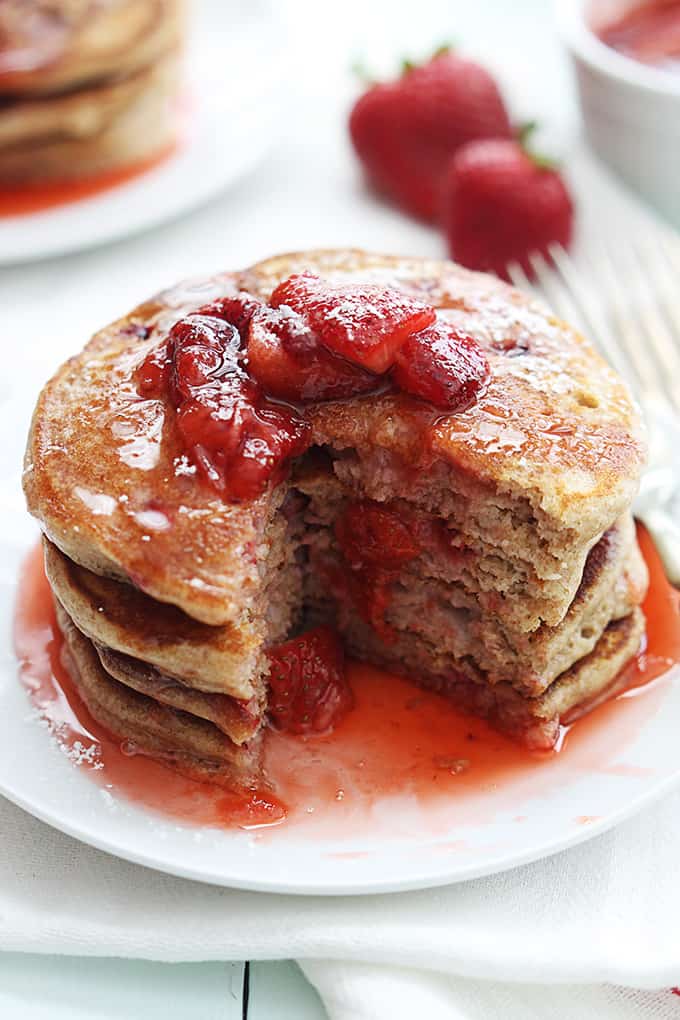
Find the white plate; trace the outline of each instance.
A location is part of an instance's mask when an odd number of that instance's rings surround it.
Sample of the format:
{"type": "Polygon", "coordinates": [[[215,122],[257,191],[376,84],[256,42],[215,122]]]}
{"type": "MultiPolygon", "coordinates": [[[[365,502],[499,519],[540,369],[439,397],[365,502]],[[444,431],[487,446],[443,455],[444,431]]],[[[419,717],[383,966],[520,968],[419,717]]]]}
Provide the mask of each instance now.
{"type": "Polygon", "coordinates": [[[259,162],[277,137],[278,110],[283,99],[281,24],[270,3],[222,3],[217,0],[204,0],[194,6],[194,24],[186,61],[188,109],[184,141],[173,156],[157,167],[125,183],[94,196],[33,214],[0,218],[0,264],[17,263],[64,254],[100,245],[155,227],[210,200],[241,178],[259,162]]]}
{"type": "Polygon", "coordinates": [[[0,649],[0,793],[49,824],[89,844],[126,859],[181,876],[232,887],[284,893],[325,894],[368,893],[423,888],[498,872],[548,855],[604,832],[680,782],[680,752],[676,721],[680,716],[680,673],[678,669],[637,696],[630,698],[600,726],[585,725],[574,752],[534,766],[530,774],[497,782],[459,802],[454,796],[436,818],[412,800],[377,803],[363,828],[328,839],[294,827],[271,830],[263,840],[258,833],[192,827],[107,794],[63,754],[37,719],[20,682],[11,643],[11,623],[20,562],[37,539],[37,530],[25,512],[16,469],[31,403],[27,396],[16,395],[0,407],[0,555],[0,608],[4,629],[0,649]]]}

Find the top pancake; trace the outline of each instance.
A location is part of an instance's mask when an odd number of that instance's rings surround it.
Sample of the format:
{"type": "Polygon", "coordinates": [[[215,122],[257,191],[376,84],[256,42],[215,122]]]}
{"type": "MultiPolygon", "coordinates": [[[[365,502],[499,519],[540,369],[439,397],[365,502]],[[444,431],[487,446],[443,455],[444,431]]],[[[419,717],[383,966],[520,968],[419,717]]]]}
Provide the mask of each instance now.
{"type": "Polygon", "coordinates": [[[4,0],[0,5],[0,93],[27,94],[61,92],[91,81],[112,77],[120,78],[147,66],[179,43],[182,22],[183,0],[46,0],[4,0]]]}
{"type": "Polygon", "coordinates": [[[489,490],[523,497],[557,530],[564,529],[588,546],[618,518],[632,501],[644,456],[639,419],[624,385],[579,335],[518,291],[486,275],[471,273],[449,262],[374,255],[352,250],[288,254],[262,263],[242,273],[225,274],[167,291],[97,334],[83,352],[65,363],[43,390],[36,409],[28,445],[24,483],[29,507],[54,543],[72,559],[94,571],[130,580],[157,599],[174,603],[199,620],[220,625],[250,612],[259,590],[273,500],[269,493],[248,504],[226,504],[198,478],[177,444],[171,409],[161,400],[139,398],[133,379],[135,369],[177,318],[218,295],[240,288],[266,299],[277,282],[304,268],[335,279],[368,279],[403,288],[438,308],[441,315],[475,337],[488,353],[493,378],[478,404],[458,415],[438,415],[431,447],[424,438],[434,416],[431,407],[401,393],[308,407],[316,442],[342,447],[377,447],[399,456],[408,467],[422,474],[438,463],[448,464],[489,490]],[[142,323],[153,330],[147,339],[139,339],[142,323]]]}

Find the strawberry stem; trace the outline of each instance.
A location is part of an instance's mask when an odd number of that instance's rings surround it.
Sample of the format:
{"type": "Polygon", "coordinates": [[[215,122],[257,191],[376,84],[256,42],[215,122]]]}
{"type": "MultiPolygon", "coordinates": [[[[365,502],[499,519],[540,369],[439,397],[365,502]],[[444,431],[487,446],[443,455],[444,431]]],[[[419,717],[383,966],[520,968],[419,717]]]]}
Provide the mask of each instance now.
{"type": "Polygon", "coordinates": [[[408,73],[420,66],[423,66],[438,58],[447,54],[455,48],[452,42],[447,42],[438,46],[425,60],[418,62],[410,58],[403,59],[401,63],[401,74],[403,75],[408,73]]]}
{"type": "Polygon", "coordinates": [[[530,147],[530,141],[537,129],[538,125],[535,120],[530,120],[521,123],[517,126],[516,135],[518,143],[526,155],[534,164],[537,168],[545,170],[556,170],[559,164],[555,159],[536,152],[530,147]]]}

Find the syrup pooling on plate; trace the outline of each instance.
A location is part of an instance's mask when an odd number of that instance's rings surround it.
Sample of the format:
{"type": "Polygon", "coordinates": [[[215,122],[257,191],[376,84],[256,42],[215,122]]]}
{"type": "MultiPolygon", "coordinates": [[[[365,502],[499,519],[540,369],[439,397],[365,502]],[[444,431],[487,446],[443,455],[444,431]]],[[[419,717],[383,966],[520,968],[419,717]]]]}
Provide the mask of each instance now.
{"type": "Polygon", "coordinates": [[[298,828],[319,837],[415,833],[420,837],[435,836],[456,822],[462,825],[508,808],[519,791],[532,794],[586,773],[611,769],[647,719],[660,709],[665,685],[651,683],[680,661],[680,595],[668,586],[648,535],[640,528],[640,541],[650,570],[651,584],[644,608],[648,618],[648,636],[644,649],[625,669],[622,680],[627,689],[575,723],[563,737],[559,751],[534,756],[490,729],[483,720],[461,715],[437,695],[422,691],[401,679],[355,663],[347,670],[356,703],[331,733],[304,737],[267,731],[265,758],[271,791],[254,791],[240,797],[208,785],[184,779],[150,758],[122,753],[120,743],[90,717],[60,661],[62,640],[57,628],[39,548],[33,551],[26,564],[18,594],[15,634],[21,677],[39,717],[49,727],[63,752],[112,798],[127,800],[192,825],[257,828],[273,827],[270,839],[280,829],[298,828]]]}

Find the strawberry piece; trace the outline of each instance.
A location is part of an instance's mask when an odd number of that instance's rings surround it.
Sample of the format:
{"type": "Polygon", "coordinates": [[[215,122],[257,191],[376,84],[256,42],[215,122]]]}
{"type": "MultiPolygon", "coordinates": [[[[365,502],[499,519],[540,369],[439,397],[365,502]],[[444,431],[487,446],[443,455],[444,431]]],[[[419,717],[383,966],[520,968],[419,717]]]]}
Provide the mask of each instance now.
{"type": "Polygon", "coordinates": [[[409,524],[394,510],[371,499],[349,503],[335,522],[334,529],[340,550],[348,568],[343,587],[359,613],[385,641],[393,639],[393,630],[386,624],[385,615],[391,602],[391,587],[404,565],[420,555],[420,547],[409,524]]]}
{"type": "Polygon", "coordinates": [[[245,372],[241,337],[236,326],[209,312],[220,311],[211,305],[174,323],[166,344],[150,353],[137,371],[138,391],[147,396],[167,394],[176,411],[177,428],[187,450],[203,475],[219,492],[234,501],[254,499],[270,484],[275,484],[283,478],[290,459],[307,450],[311,433],[310,425],[291,409],[270,403],[257,382],[245,372]]]}
{"type": "Polygon", "coordinates": [[[268,393],[281,399],[304,403],[308,402],[341,399],[373,391],[381,384],[376,376],[321,347],[302,317],[284,306],[277,310],[265,309],[254,315],[250,322],[247,351],[249,370],[268,393]]]}
{"type": "Polygon", "coordinates": [[[447,52],[440,52],[419,68],[407,65],[403,74],[395,81],[373,85],[356,103],[351,114],[349,126],[353,145],[372,183],[413,216],[434,221],[439,215],[441,188],[449,159],[464,144],[476,139],[492,137],[510,138],[512,134],[509,118],[497,85],[489,73],[480,65],[447,52]]]}
{"type": "Polygon", "coordinates": [[[375,501],[363,500],[350,503],[335,523],[334,530],[344,558],[354,570],[368,566],[376,566],[389,570],[398,569],[418,555],[419,548],[407,524],[402,521],[396,512],[375,501]]]}
{"type": "Polygon", "coordinates": [[[372,372],[384,373],[391,367],[396,353],[409,335],[424,328],[435,320],[435,311],[401,291],[375,284],[332,284],[309,273],[295,274],[278,285],[271,296],[270,305],[275,308],[286,306],[301,315],[325,348],[372,372]]]}
{"type": "Polygon", "coordinates": [[[136,377],[137,390],[142,397],[156,398],[161,397],[166,391],[169,383],[170,365],[171,365],[168,348],[168,343],[164,342],[149,353],[137,370],[136,377]]]}
{"type": "Polygon", "coordinates": [[[410,337],[398,353],[392,375],[395,382],[400,389],[426,400],[443,410],[451,412],[459,412],[470,406],[478,397],[490,374],[489,364],[481,347],[472,337],[459,332],[453,327],[440,320],[435,324],[410,337]]]}
{"type": "Polygon", "coordinates": [[[452,256],[471,269],[492,270],[504,279],[509,279],[507,267],[509,262],[517,261],[530,278],[535,272],[529,259],[530,252],[539,252],[550,258],[548,247],[553,241],[568,247],[572,236],[573,204],[565,184],[557,171],[532,158],[518,142],[499,139],[490,139],[468,144],[460,150],[450,163],[445,184],[444,224],[452,256]]]}
{"type": "Polygon", "coordinates": [[[353,705],[353,696],[345,677],[343,648],[338,637],[330,628],[322,626],[269,649],[268,654],[270,665],[269,682],[270,686],[269,713],[271,721],[277,729],[297,734],[323,733],[329,731],[353,705]]]}

